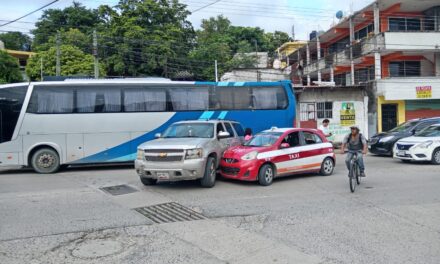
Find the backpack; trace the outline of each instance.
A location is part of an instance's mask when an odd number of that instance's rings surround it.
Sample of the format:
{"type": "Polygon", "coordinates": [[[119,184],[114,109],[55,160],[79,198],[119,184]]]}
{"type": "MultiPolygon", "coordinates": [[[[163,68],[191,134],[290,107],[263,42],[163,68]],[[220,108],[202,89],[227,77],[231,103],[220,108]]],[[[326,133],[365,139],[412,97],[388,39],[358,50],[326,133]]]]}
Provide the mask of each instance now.
{"type": "MultiPolygon", "coordinates": [[[[364,145],[362,141],[363,136],[362,133],[359,133],[359,142],[363,150],[364,146],[364,145]]],[[[345,141],[345,144],[349,144],[351,138],[351,134],[352,133],[348,134],[348,139],[346,143],[345,141]]]]}

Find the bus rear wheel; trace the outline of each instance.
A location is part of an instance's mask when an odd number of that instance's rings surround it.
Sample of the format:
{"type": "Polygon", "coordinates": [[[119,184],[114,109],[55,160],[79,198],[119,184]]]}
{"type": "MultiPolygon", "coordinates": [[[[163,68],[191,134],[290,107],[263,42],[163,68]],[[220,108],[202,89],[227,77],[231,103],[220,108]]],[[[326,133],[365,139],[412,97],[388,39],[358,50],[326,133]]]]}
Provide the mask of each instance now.
{"type": "Polygon", "coordinates": [[[37,150],[32,156],[31,160],[31,164],[34,170],[38,173],[46,174],[53,173],[57,172],[59,170],[60,166],[60,159],[58,154],[55,150],[48,148],[44,148],[37,150]]]}

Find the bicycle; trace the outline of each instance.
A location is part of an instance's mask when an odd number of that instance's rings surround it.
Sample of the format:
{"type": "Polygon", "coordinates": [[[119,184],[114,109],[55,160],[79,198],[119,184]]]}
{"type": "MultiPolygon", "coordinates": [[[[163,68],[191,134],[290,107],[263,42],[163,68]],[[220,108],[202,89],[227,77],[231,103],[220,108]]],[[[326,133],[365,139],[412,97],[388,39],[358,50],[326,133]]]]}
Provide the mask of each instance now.
{"type": "Polygon", "coordinates": [[[360,171],[359,166],[357,161],[358,159],[358,154],[360,154],[356,151],[357,152],[350,152],[354,154],[353,155],[350,161],[349,180],[350,191],[353,193],[354,191],[355,193],[356,185],[360,185],[361,179],[360,175],[360,171]]]}

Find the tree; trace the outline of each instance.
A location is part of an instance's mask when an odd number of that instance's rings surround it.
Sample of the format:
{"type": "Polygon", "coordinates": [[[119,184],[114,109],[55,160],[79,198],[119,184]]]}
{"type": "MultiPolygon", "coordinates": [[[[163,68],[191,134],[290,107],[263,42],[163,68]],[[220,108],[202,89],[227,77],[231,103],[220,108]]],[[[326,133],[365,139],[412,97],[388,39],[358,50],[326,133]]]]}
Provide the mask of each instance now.
{"type": "MultiPolygon", "coordinates": [[[[61,55],[60,59],[61,69],[61,76],[85,75],[90,76],[94,74],[94,59],[92,55],[86,54],[76,47],[68,45],[60,45],[61,55]]],[[[56,72],[56,48],[52,46],[49,50],[40,52],[36,55],[31,57],[28,61],[26,72],[29,77],[33,80],[40,80],[41,72],[41,59],[43,63],[43,75],[55,76],[56,72]]],[[[100,75],[104,73],[102,65],[100,68],[100,75]]]]}
{"type": "Polygon", "coordinates": [[[6,33],[0,34],[0,40],[5,44],[5,48],[7,49],[25,51],[30,51],[31,49],[31,45],[32,41],[30,37],[20,32],[8,32],[6,33]]]}
{"type": "Polygon", "coordinates": [[[69,29],[76,29],[87,35],[91,35],[94,29],[100,23],[98,13],[98,11],[93,9],[89,9],[77,2],[73,2],[72,6],[67,7],[63,9],[48,9],[43,11],[43,14],[39,20],[35,25],[36,29],[32,30],[34,37],[34,45],[36,50],[43,50],[48,46],[39,47],[46,43],[56,35],[57,31],[69,31],[69,29]]]}
{"type": "Polygon", "coordinates": [[[100,6],[99,12],[101,23],[99,28],[100,56],[105,64],[109,75],[147,76],[169,76],[169,70],[175,70],[179,67],[187,64],[186,59],[189,52],[193,48],[194,36],[194,29],[186,17],[190,14],[185,5],[181,4],[176,0],[122,0],[113,8],[106,6],[100,6]]]}
{"type": "Polygon", "coordinates": [[[3,50],[0,50],[0,83],[8,83],[19,82],[23,81],[23,80],[19,67],[17,59],[16,59],[3,50]]]}
{"type": "MultiPolygon", "coordinates": [[[[60,40],[62,45],[67,45],[74,46],[78,48],[84,52],[88,54],[92,54],[92,36],[84,34],[80,30],[71,28],[67,30],[61,29],[60,32],[60,40]]],[[[49,37],[47,42],[39,46],[39,50],[44,51],[56,46],[56,35],[49,37]]]]}

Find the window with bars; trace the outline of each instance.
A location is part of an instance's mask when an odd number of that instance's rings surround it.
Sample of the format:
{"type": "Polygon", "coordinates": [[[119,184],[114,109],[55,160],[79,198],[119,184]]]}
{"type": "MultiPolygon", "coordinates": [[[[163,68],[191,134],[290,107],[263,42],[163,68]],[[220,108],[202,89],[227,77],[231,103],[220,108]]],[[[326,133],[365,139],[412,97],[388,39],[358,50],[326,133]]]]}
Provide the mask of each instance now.
{"type": "Polygon", "coordinates": [[[333,102],[318,102],[317,105],[317,118],[321,119],[324,118],[333,118],[333,102]]]}

